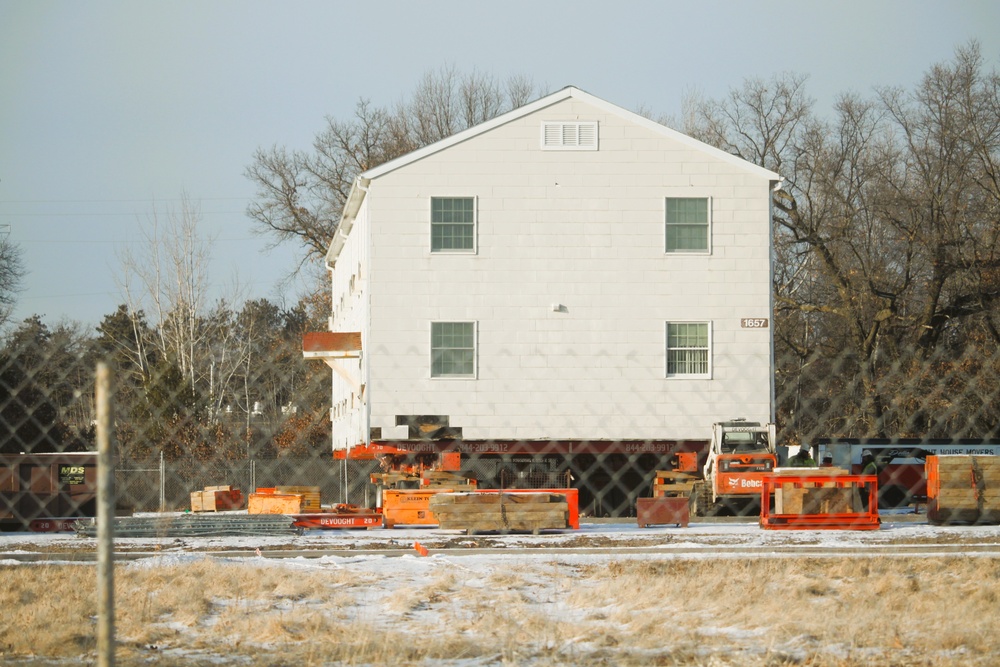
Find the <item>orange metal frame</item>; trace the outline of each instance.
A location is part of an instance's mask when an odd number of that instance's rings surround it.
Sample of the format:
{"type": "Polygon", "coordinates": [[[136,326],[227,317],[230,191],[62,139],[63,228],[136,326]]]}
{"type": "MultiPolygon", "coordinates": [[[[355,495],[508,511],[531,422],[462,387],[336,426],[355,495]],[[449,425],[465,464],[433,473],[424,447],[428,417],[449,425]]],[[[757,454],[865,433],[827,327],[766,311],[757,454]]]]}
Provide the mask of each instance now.
{"type": "Polygon", "coordinates": [[[763,478],[760,526],[766,529],[804,529],[874,530],[879,528],[880,520],[878,514],[877,475],[778,475],[770,474],[763,478]],[[796,514],[771,514],[769,499],[778,487],[791,483],[794,488],[809,489],[835,488],[844,489],[857,489],[868,496],[867,509],[859,512],[796,514]]]}

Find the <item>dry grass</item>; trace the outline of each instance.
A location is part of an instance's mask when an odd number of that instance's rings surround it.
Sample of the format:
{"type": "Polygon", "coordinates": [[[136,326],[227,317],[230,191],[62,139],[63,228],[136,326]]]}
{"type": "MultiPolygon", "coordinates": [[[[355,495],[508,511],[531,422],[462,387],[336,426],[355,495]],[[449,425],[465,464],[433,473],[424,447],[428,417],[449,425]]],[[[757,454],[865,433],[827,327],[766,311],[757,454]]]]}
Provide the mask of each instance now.
{"type": "MultiPolygon", "coordinates": [[[[930,558],[695,560],[624,559],[583,566],[538,560],[535,565],[476,573],[459,558],[440,564],[423,580],[404,582],[366,574],[363,568],[295,569],[270,563],[226,563],[207,558],[182,564],[151,566],[120,565],[116,570],[118,664],[395,665],[435,664],[560,665],[795,665],[848,667],[858,665],[987,665],[1000,663],[1000,562],[989,558],[930,558]]],[[[0,566],[0,664],[25,658],[93,660],[96,604],[92,567],[74,565],[0,566]]]]}

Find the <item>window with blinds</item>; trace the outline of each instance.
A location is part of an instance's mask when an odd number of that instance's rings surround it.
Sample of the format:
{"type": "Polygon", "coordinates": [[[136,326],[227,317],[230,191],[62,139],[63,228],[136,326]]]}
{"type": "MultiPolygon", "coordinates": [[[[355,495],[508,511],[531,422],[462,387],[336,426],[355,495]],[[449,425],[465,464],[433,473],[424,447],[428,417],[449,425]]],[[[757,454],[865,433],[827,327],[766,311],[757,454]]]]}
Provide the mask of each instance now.
{"type": "Polygon", "coordinates": [[[666,327],[666,363],[666,371],[667,377],[709,378],[711,373],[711,347],[710,326],[709,322],[667,322],[666,327]]]}

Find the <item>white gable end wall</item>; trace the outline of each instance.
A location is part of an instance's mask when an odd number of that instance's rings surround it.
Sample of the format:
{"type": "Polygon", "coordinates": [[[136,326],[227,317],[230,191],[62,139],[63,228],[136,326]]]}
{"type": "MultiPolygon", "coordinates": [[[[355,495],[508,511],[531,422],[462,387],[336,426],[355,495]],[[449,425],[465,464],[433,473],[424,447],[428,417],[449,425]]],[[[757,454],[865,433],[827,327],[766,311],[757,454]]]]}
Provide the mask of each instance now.
{"type": "Polygon", "coordinates": [[[767,177],[662,135],[600,107],[570,99],[515,120],[373,179],[363,212],[334,269],[335,295],[343,289],[342,262],[362,224],[371,237],[369,292],[358,306],[368,309],[369,328],[364,343],[369,376],[370,425],[391,433],[398,415],[446,415],[467,439],[647,439],[707,438],[711,421],[740,416],[762,420],[770,419],[770,330],[741,328],[741,317],[770,318],[770,261],[769,184],[767,177]],[[474,379],[430,378],[430,322],[475,321],[477,329],[477,373],[474,379]],[[664,205],[667,197],[708,197],[712,212],[710,254],[671,254],[664,251],[664,205]],[[430,197],[475,197],[477,205],[476,254],[430,253],[430,197]],[[667,378],[665,328],[667,322],[710,322],[712,339],[711,378],[705,379],[667,378]],[[599,151],[541,150],[539,129],[543,120],[598,121],[599,151]]]}
{"type": "Polygon", "coordinates": [[[368,309],[367,305],[369,280],[368,235],[370,227],[367,200],[358,212],[352,228],[331,270],[332,298],[331,331],[357,331],[362,333],[362,354],[360,359],[344,359],[336,361],[353,382],[336,372],[332,373],[332,397],[330,417],[332,422],[333,448],[340,449],[365,442],[368,431],[366,360],[368,309]]]}

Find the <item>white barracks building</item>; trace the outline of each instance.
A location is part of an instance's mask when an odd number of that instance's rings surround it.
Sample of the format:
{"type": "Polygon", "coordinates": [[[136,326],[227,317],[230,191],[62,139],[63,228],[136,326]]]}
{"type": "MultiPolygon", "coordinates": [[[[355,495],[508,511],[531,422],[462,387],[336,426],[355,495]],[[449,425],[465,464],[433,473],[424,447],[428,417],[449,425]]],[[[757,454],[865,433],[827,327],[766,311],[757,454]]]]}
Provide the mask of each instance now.
{"type": "Polygon", "coordinates": [[[332,278],[331,332],[306,338],[305,357],[322,357],[333,368],[332,417],[334,451],[358,445],[392,443],[420,451],[415,442],[442,439],[475,450],[479,442],[577,443],[709,440],[712,422],[737,417],[773,421],[771,193],[780,176],[570,86],[480,125],[362,173],[356,180],[326,259],[332,278]]]}

